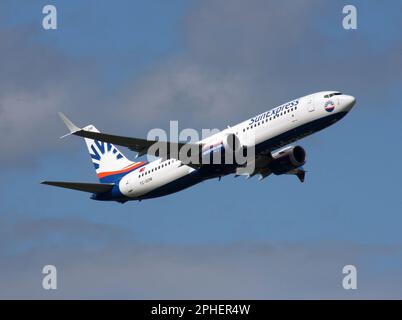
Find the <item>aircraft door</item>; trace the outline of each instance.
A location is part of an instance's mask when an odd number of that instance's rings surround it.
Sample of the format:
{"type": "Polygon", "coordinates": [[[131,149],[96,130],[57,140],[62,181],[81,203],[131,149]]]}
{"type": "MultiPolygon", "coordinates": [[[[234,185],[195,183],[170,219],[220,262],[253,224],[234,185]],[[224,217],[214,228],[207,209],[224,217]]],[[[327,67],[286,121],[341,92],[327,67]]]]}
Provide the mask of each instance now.
{"type": "Polygon", "coordinates": [[[307,109],[309,113],[310,113],[315,111],[314,100],[314,95],[311,95],[307,97],[307,109]]]}

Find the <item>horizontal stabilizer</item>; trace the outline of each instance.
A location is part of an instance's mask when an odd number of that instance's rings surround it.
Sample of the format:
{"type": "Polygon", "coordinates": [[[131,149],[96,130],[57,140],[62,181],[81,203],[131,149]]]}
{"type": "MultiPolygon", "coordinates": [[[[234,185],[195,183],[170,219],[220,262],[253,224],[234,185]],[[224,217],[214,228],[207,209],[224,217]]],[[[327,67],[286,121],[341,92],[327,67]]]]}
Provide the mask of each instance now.
{"type": "Polygon", "coordinates": [[[44,181],[40,183],[43,184],[54,186],[71,189],[85,192],[96,193],[102,193],[110,191],[113,188],[114,184],[112,183],[87,183],[73,182],[51,181],[44,181]]]}

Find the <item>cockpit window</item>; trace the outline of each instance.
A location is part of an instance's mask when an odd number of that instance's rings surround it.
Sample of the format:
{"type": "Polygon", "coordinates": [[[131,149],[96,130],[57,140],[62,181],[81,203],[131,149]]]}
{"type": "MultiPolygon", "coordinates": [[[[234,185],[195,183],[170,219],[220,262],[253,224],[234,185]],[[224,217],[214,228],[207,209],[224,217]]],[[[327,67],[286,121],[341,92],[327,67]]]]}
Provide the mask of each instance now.
{"type": "Polygon", "coordinates": [[[331,98],[333,96],[337,95],[341,95],[343,94],[339,92],[335,92],[335,93],[328,94],[323,97],[326,98],[331,98]]]}

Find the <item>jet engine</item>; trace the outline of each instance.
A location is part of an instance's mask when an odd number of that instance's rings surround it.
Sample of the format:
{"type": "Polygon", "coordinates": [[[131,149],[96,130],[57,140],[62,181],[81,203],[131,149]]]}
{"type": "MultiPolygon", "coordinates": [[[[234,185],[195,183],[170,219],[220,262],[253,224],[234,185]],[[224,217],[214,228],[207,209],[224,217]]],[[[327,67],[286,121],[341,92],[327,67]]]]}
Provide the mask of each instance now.
{"type": "Polygon", "coordinates": [[[304,149],[300,146],[290,146],[276,152],[272,154],[273,160],[269,163],[269,168],[274,174],[278,175],[287,173],[304,165],[306,161],[306,153],[304,149]]]}
{"type": "Polygon", "coordinates": [[[239,138],[233,133],[229,133],[224,135],[222,139],[215,143],[210,143],[204,146],[202,154],[203,158],[203,163],[207,163],[207,161],[212,164],[235,164],[237,159],[241,159],[237,156],[243,151],[239,138]]]}

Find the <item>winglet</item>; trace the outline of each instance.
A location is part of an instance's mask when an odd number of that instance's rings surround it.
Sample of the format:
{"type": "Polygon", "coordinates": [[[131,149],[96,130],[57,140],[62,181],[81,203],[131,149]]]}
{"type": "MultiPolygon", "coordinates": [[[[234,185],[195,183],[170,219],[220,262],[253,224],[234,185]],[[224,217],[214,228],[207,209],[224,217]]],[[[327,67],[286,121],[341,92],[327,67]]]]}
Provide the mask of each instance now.
{"type": "Polygon", "coordinates": [[[76,132],[81,130],[82,129],[78,127],[73,123],[61,112],[58,113],[58,114],[69,130],[70,132],[67,134],[61,137],[62,138],[63,138],[72,134],[76,132]]]}

